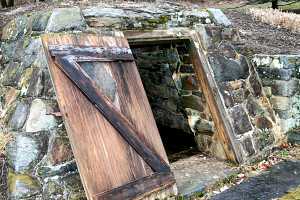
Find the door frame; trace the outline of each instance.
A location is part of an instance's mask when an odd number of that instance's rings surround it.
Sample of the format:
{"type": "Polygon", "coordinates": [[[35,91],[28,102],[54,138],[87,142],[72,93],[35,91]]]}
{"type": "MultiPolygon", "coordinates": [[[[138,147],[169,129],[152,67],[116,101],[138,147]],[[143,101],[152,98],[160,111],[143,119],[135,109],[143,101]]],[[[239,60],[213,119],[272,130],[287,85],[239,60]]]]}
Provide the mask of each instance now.
{"type": "Polygon", "coordinates": [[[203,48],[201,36],[197,30],[198,29],[180,28],[172,28],[174,29],[162,30],[138,31],[123,31],[125,37],[131,45],[135,45],[156,44],[165,43],[170,41],[183,40],[189,40],[192,48],[191,47],[192,60],[196,75],[197,78],[203,90],[204,95],[213,119],[216,129],[217,138],[219,139],[223,147],[225,153],[228,160],[238,163],[242,163],[243,161],[242,152],[240,147],[236,141],[237,139],[234,133],[233,127],[229,119],[223,99],[219,90],[216,82],[214,78],[213,71],[206,57],[204,48],[203,48]]]}

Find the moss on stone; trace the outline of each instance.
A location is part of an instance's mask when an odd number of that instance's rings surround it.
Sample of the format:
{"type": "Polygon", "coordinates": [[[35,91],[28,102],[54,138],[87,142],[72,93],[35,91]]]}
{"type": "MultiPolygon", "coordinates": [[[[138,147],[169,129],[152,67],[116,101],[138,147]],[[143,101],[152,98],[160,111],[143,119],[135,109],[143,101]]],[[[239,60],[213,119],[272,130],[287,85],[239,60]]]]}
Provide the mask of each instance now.
{"type": "Polygon", "coordinates": [[[27,68],[23,73],[18,84],[18,86],[21,90],[21,95],[24,94],[26,94],[28,87],[29,86],[32,75],[34,69],[32,68],[27,68]]]}
{"type": "Polygon", "coordinates": [[[139,20],[142,25],[143,29],[151,29],[156,28],[160,25],[164,25],[167,26],[167,22],[170,20],[170,16],[166,15],[162,15],[157,18],[141,19],[139,20]]]}
{"type": "Polygon", "coordinates": [[[24,189],[29,190],[37,191],[40,189],[40,185],[38,181],[30,176],[29,175],[21,174],[15,174],[10,168],[8,176],[8,188],[10,193],[21,193],[22,191],[23,190],[18,187],[24,187],[24,189]]]}
{"type": "Polygon", "coordinates": [[[280,198],[278,199],[281,200],[299,200],[300,198],[300,187],[297,187],[297,188],[290,190],[287,194],[280,198]]]}

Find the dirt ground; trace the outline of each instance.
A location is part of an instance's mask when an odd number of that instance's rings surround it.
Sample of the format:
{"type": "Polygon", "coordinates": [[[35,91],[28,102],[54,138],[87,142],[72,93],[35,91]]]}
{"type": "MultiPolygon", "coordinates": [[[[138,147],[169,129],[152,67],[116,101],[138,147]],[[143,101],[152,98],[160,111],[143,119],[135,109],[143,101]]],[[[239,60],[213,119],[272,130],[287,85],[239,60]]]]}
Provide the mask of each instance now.
{"type": "Polygon", "coordinates": [[[256,54],[262,53],[263,54],[300,54],[300,33],[293,33],[289,30],[283,28],[277,27],[257,21],[253,20],[251,16],[244,11],[239,10],[239,11],[230,10],[226,10],[225,13],[228,17],[240,31],[240,35],[242,39],[242,43],[237,45],[240,49],[241,53],[247,55],[255,53],[256,54]]]}

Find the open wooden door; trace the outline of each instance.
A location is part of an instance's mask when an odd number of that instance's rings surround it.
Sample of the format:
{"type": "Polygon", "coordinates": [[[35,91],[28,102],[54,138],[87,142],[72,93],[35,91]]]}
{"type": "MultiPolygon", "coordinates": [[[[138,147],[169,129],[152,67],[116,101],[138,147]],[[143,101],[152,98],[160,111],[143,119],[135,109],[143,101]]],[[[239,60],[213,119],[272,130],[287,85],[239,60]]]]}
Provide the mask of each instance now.
{"type": "Polygon", "coordinates": [[[57,98],[80,174],[88,199],[113,199],[120,200],[145,198],[154,193],[166,192],[176,194],[175,180],[169,166],[167,157],[149,104],[136,66],[127,41],[121,33],[114,36],[105,36],[86,34],[58,34],[44,35],[42,38],[50,72],[56,92],[57,98]]]}

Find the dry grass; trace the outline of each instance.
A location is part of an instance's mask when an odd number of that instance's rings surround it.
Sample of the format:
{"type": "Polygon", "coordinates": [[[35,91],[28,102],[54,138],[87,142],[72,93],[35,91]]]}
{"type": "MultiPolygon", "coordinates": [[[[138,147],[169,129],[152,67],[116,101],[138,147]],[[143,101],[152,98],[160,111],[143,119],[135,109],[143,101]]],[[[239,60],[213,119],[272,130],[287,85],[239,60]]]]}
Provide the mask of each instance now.
{"type": "Polygon", "coordinates": [[[273,26],[285,28],[290,30],[294,32],[299,32],[300,34],[300,15],[298,14],[283,12],[279,10],[274,10],[269,8],[263,9],[253,8],[249,8],[249,13],[253,16],[254,20],[262,21],[262,22],[273,25],[273,26]]]}
{"type": "Polygon", "coordinates": [[[3,154],[5,154],[5,148],[8,142],[9,142],[13,139],[12,138],[11,134],[8,134],[0,133],[0,155],[3,154]]]}

